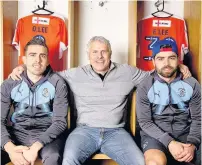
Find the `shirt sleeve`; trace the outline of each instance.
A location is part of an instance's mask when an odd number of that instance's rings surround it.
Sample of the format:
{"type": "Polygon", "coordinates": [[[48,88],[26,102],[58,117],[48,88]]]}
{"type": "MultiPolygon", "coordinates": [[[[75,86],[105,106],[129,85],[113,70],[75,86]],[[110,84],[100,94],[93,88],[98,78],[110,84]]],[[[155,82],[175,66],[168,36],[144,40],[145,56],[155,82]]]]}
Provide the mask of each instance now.
{"type": "Polygon", "coordinates": [[[132,78],[132,82],[136,88],[147,76],[149,76],[151,72],[152,71],[144,71],[140,69],[136,68],[138,67],[133,67],[129,65],[129,67],[131,74],[132,78]]]}
{"type": "Polygon", "coordinates": [[[61,59],[63,54],[63,50],[64,52],[68,47],[68,33],[65,22],[64,20],[61,20],[60,31],[60,46],[59,59],[61,59]]]}
{"type": "Polygon", "coordinates": [[[8,114],[9,114],[12,102],[11,97],[11,91],[12,87],[10,83],[8,83],[7,79],[6,82],[5,80],[1,86],[1,148],[4,149],[4,145],[8,142],[11,141],[11,138],[9,133],[7,129],[7,122],[8,114]]]}
{"type": "Polygon", "coordinates": [[[180,37],[181,41],[181,46],[180,44],[181,48],[181,57],[180,61],[183,61],[184,59],[184,57],[187,53],[188,55],[189,49],[188,48],[189,44],[188,46],[188,41],[187,30],[185,20],[182,21],[181,29],[182,27],[181,32],[181,36],[180,34],[181,38],[180,37]]]}
{"type": "Polygon", "coordinates": [[[145,133],[161,142],[166,148],[168,145],[173,139],[167,132],[165,132],[161,129],[153,122],[151,110],[150,106],[150,102],[147,96],[147,93],[144,87],[140,86],[139,86],[137,90],[136,100],[137,112],[137,118],[141,128],[145,133]]]}
{"type": "Polygon", "coordinates": [[[194,88],[193,94],[191,99],[189,103],[190,112],[191,118],[191,125],[189,134],[187,138],[187,142],[189,143],[189,142],[193,144],[198,148],[201,142],[201,88],[199,83],[195,80],[196,82],[194,88]]]}
{"type": "Polygon", "coordinates": [[[14,45],[16,49],[19,50],[20,40],[20,36],[22,29],[22,19],[19,19],[16,24],[16,26],[13,39],[12,43],[13,47],[14,45]]]}
{"type": "Polygon", "coordinates": [[[64,132],[67,127],[67,120],[68,102],[68,92],[67,87],[65,83],[61,78],[56,84],[56,90],[55,97],[53,101],[53,109],[52,124],[38,139],[38,141],[44,145],[51,142],[55,139],[62,133],[64,132]]]}
{"type": "Polygon", "coordinates": [[[74,83],[72,82],[76,75],[78,68],[79,67],[73,68],[67,69],[56,73],[61,77],[67,82],[70,84],[70,83],[74,83]]]}

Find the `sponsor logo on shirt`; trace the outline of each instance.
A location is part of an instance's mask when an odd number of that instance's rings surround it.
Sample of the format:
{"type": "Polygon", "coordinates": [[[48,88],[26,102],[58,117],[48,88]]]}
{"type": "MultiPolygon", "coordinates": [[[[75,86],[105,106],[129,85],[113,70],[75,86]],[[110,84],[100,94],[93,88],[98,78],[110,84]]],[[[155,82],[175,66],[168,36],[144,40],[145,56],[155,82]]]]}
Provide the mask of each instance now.
{"type": "Polygon", "coordinates": [[[171,21],[169,20],[153,20],[153,27],[171,27],[171,21]]]}
{"type": "Polygon", "coordinates": [[[50,19],[50,18],[36,17],[32,17],[32,23],[35,24],[49,25],[50,19]]]}
{"type": "Polygon", "coordinates": [[[152,56],[143,56],[143,59],[146,61],[152,61],[152,56]]]}

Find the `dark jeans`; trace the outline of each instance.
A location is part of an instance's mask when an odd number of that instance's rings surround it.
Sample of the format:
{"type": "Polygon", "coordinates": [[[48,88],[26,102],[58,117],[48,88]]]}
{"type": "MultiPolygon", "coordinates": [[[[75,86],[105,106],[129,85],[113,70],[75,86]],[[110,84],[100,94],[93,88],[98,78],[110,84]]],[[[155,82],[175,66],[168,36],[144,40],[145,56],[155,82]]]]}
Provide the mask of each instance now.
{"type": "MultiPolygon", "coordinates": [[[[64,146],[66,139],[66,135],[62,134],[64,135],[59,136],[57,139],[50,143],[44,146],[39,152],[39,158],[42,159],[43,165],[60,165],[62,164],[63,154],[64,146]]],[[[1,150],[1,165],[3,165],[9,162],[10,162],[9,156],[8,155],[5,151],[1,150]]]]}

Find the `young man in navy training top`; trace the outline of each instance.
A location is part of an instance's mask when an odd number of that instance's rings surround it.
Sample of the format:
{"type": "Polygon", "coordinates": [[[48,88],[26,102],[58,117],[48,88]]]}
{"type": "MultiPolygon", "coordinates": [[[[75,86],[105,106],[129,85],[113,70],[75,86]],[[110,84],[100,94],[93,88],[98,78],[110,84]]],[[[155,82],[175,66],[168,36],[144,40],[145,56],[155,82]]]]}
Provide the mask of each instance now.
{"type": "Polygon", "coordinates": [[[192,77],[186,79],[182,79],[182,75],[179,71],[178,66],[178,54],[176,42],[173,40],[159,40],[153,47],[153,63],[155,67],[155,71],[142,84],[138,86],[137,93],[137,116],[141,129],[141,144],[144,154],[146,165],[187,164],[193,163],[197,165],[201,164],[200,146],[201,142],[201,88],[197,80],[192,77]]]}
{"type": "Polygon", "coordinates": [[[1,87],[1,145],[3,152],[7,152],[11,161],[15,165],[33,165],[38,156],[41,158],[44,165],[61,165],[62,161],[62,157],[65,140],[65,131],[67,127],[67,121],[66,123],[68,105],[67,94],[67,87],[63,79],[52,71],[48,61],[48,48],[43,37],[41,36],[37,36],[27,43],[24,50],[25,51],[25,55],[23,59],[26,69],[22,74],[22,79],[14,82],[11,78],[4,81],[1,87]],[[7,127],[7,120],[12,105],[15,111],[11,115],[11,126],[7,127]]]}

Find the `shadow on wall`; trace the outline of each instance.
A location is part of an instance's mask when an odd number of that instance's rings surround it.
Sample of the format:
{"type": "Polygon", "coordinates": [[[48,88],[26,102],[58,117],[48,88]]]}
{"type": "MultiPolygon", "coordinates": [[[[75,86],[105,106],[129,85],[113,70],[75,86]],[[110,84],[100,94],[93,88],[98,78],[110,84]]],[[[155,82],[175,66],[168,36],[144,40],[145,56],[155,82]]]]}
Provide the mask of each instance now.
{"type": "Polygon", "coordinates": [[[183,64],[186,64],[184,65],[188,66],[189,69],[192,74],[192,76],[198,80],[198,78],[196,70],[194,69],[193,62],[193,55],[192,57],[193,53],[191,52],[187,52],[189,53],[185,54],[183,64]]]}

